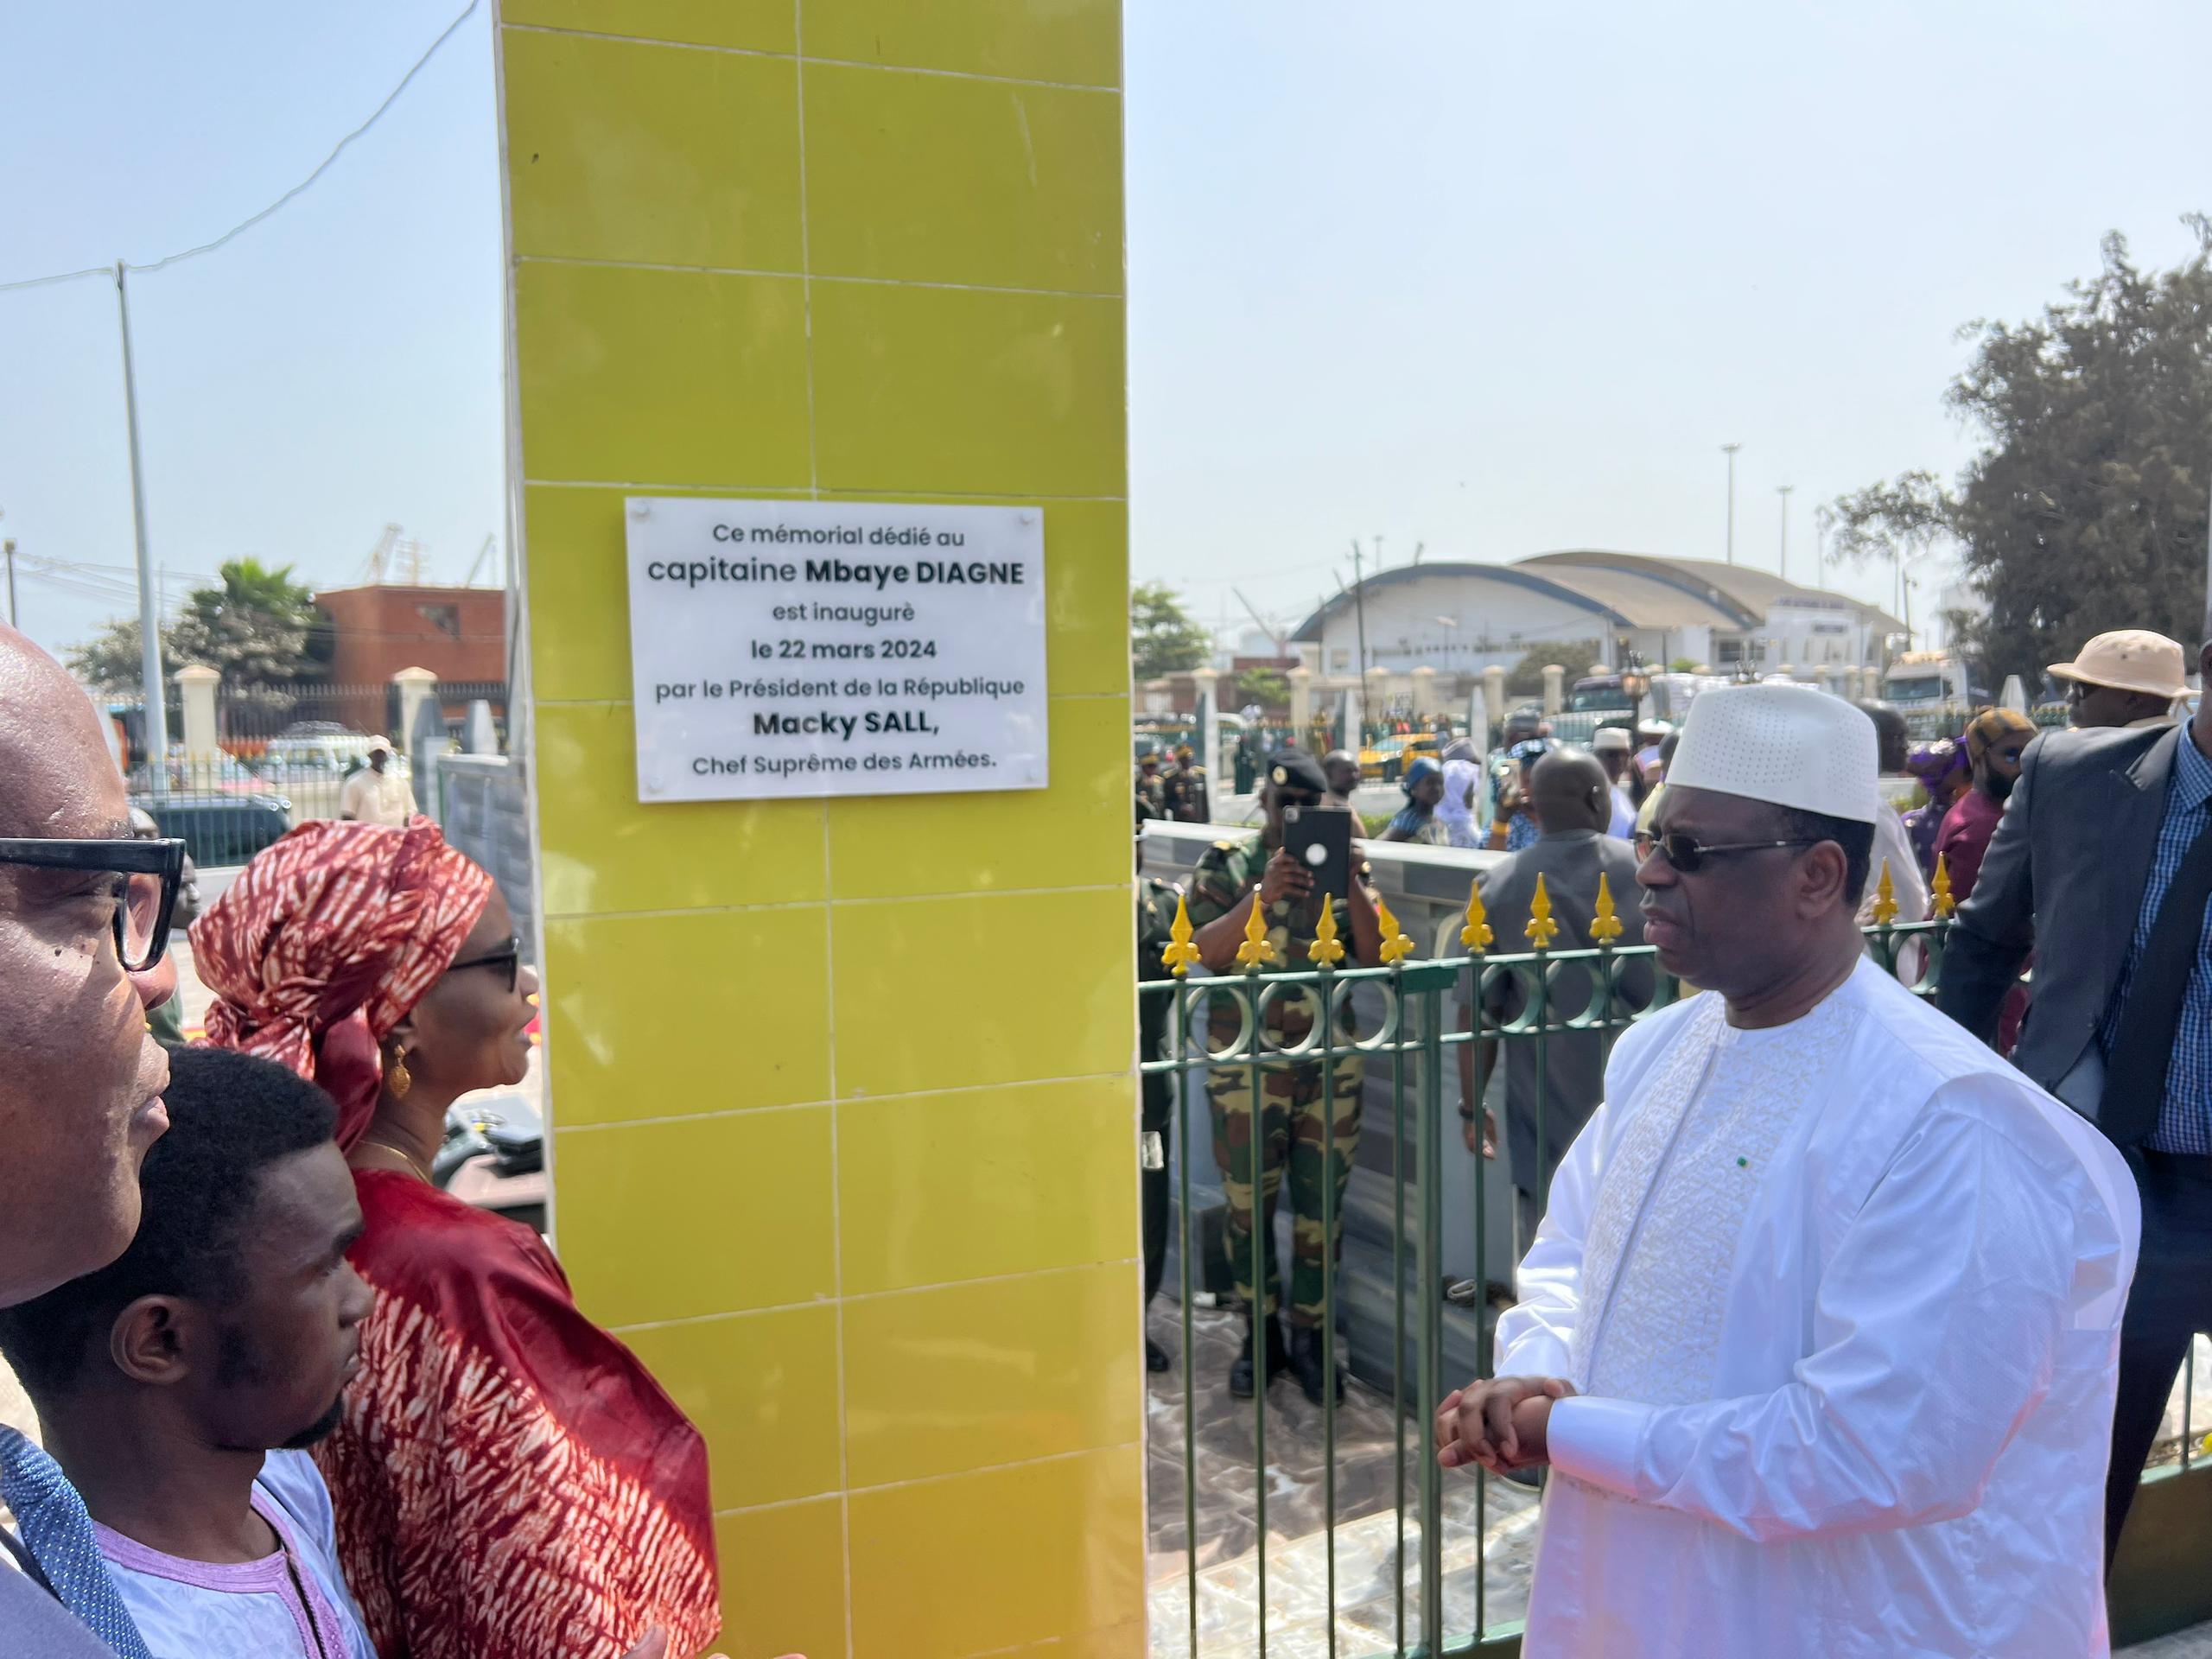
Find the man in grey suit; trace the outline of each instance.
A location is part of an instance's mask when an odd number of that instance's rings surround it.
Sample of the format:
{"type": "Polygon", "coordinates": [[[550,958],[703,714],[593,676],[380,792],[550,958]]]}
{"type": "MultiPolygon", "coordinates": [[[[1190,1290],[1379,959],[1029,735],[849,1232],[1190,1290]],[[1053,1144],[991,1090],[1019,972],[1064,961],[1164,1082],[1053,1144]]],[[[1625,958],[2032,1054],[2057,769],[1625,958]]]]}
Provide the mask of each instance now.
{"type": "MultiPolygon", "coordinates": [[[[1536,842],[1491,868],[1478,880],[1494,937],[1491,955],[1524,954],[1536,886],[1542,878],[1558,931],[1547,949],[1555,951],[1588,950],[1600,877],[1605,878],[1623,931],[1613,943],[1624,947],[1643,942],[1635,853],[1629,842],[1605,833],[1614,810],[1611,782],[1602,765],[1588,753],[1560,748],[1541,758],[1531,772],[1530,802],[1541,830],[1536,842]]],[[[1602,1098],[1608,1037],[1592,1030],[1512,1040],[1506,1065],[1507,1154],[1516,1193],[1516,1258],[1533,1238],[1554,1170],[1602,1098]],[[1543,1083],[1539,1090],[1537,1050],[1543,1047],[1543,1083]]],[[[1480,1040],[1459,1048],[1468,1150],[1495,1157],[1497,1136],[1487,1113],[1478,1113],[1499,1045],[1480,1040]]],[[[1588,969],[1570,963],[1553,976],[1547,995],[1547,1025],[1583,1014],[1597,988],[1588,969]]],[[[1521,1017],[1531,994],[1531,976],[1524,971],[1499,972],[1484,990],[1485,1026],[1493,1027],[1521,1017]]],[[[1648,957],[1622,963],[1612,1007],[1623,1018],[1649,1002],[1654,976],[1648,957]]],[[[1471,1007],[1463,1003],[1465,1029],[1475,1030],[1471,1007]]]]}
{"type": "MultiPolygon", "coordinates": [[[[2142,1251],[2125,1317],[2107,1498],[2107,1559],[2109,1563],[2180,1364],[2196,1332],[2212,1330],[2212,700],[2202,701],[2188,725],[2046,734],[2031,745],[1970,898],[1961,909],[1942,962],[1939,1006],[1985,1039],[2031,944],[2037,953],[2032,1005],[2012,1059],[2024,1073],[2099,1125],[2135,1170],[2142,1209],[2142,1251]]],[[[2212,643],[2200,652],[2200,671],[2212,670],[2212,643]]]]}

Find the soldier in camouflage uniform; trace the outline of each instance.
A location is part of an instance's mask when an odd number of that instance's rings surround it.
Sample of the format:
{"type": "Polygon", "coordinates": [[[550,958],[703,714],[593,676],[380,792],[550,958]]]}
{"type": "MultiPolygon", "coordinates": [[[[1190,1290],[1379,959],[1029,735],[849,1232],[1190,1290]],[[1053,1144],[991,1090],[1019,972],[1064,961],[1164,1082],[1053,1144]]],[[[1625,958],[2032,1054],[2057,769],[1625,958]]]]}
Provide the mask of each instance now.
{"type": "Polygon", "coordinates": [[[1208,823],[1210,817],[1207,775],[1204,768],[1196,764],[1193,747],[1187,743],[1179,746],[1174,753],[1175,768],[1164,775],[1168,816],[1178,822],[1208,823]]]}
{"type": "Polygon", "coordinates": [[[1164,781],[1160,776],[1159,753],[1155,747],[1147,744],[1138,754],[1138,766],[1135,778],[1135,788],[1137,798],[1146,803],[1154,817],[1166,818],[1168,815],[1164,781]]]}
{"type": "MultiPolygon", "coordinates": [[[[1324,1323],[1323,1260],[1340,1256],[1344,1197],[1358,1137],[1363,1061],[1355,1052],[1331,1061],[1329,1087],[1319,1059],[1268,1058],[1255,1065],[1216,1066],[1207,1089],[1228,1210],[1227,1249],[1248,1321],[1244,1348],[1231,1370],[1231,1394],[1248,1398],[1255,1388],[1257,1326],[1266,1325],[1266,1376],[1294,1367],[1307,1396],[1319,1403],[1332,1378],[1340,1397],[1342,1380],[1324,1323]],[[1274,1258],[1272,1216],[1287,1165],[1294,1212],[1294,1253],[1287,1344],[1275,1320],[1281,1285],[1274,1258]],[[1335,1232],[1324,1240],[1325,1183],[1335,1232]],[[1333,1122],[1324,1095],[1333,1094],[1333,1122]]],[[[1236,957],[1254,905],[1262,906],[1268,938],[1281,957],[1262,973],[1312,971],[1309,955],[1324,903],[1333,903],[1346,968],[1379,963],[1381,939],[1372,895],[1361,878],[1353,880],[1349,894],[1328,899],[1314,894],[1313,874],[1282,849],[1283,810],[1287,805],[1321,805],[1328,786],[1318,762],[1303,752],[1286,749],[1269,759],[1262,792],[1266,826],[1249,841],[1217,842],[1203,856],[1193,874],[1189,908],[1202,961],[1215,975],[1241,976],[1236,957]]],[[[1265,1011],[1263,1051],[1297,1044],[1311,1033],[1319,1006],[1313,996],[1285,995],[1265,1011]]],[[[1251,1001],[1247,995],[1224,989],[1209,997],[1210,1047],[1218,1052],[1236,1042],[1251,1001]]]]}

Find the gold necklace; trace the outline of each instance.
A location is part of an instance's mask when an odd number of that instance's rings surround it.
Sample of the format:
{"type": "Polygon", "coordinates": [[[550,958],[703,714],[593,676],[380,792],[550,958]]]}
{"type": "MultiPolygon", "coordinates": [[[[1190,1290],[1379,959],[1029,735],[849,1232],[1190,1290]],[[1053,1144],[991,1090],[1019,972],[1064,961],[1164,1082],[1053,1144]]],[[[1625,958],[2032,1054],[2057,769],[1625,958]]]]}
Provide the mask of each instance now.
{"type": "Polygon", "coordinates": [[[362,1144],[385,1151],[399,1158],[427,1184],[435,1185],[431,1173],[413,1153],[395,1144],[364,1135],[362,1144]]]}

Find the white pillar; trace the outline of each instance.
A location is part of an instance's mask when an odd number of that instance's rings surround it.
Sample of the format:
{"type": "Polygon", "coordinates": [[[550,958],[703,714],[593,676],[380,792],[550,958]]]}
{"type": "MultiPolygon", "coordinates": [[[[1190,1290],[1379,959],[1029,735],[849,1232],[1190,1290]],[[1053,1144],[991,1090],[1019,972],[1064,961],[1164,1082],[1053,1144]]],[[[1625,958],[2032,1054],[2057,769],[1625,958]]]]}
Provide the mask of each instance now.
{"type": "Polygon", "coordinates": [[[1414,667],[1411,671],[1411,699],[1416,718],[1427,720],[1438,711],[1434,689],[1436,675],[1433,667],[1425,664],[1414,667]]]}
{"type": "Polygon", "coordinates": [[[1338,746],[1356,754],[1363,746],[1359,728],[1360,718],[1359,697],[1356,690],[1347,688],[1339,693],[1338,718],[1338,746]]]}
{"type": "Polygon", "coordinates": [[[1218,671],[1209,665],[1202,665],[1192,671],[1192,680],[1196,698],[1197,747],[1202,765],[1207,768],[1211,779],[1221,777],[1222,756],[1218,736],[1218,671]]]}
{"type": "MultiPolygon", "coordinates": [[[[1491,664],[1482,671],[1484,695],[1490,719],[1501,721],[1506,717],[1508,709],[1505,688],[1507,675],[1503,665],[1491,664]]],[[[1486,736],[1478,738],[1478,741],[1486,741],[1486,736]]]]}
{"type": "Polygon", "coordinates": [[[1823,692],[1834,693],[1834,689],[1833,667],[1825,664],[1817,666],[1814,671],[1818,689],[1823,692]]]}
{"type": "Polygon", "coordinates": [[[397,731],[390,735],[403,750],[409,742],[420,707],[435,691],[438,677],[431,671],[419,667],[410,667],[396,671],[391,677],[399,689],[399,716],[397,731]]]}
{"type": "Polygon", "coordinates": [[[1543,685],[1542,709],[1547,716],[1560,713],[1564,707],[1564,666],[1558,664],[1547,664],[1542,668],[1543,685]]]}
{"type": "Polygon", "coordinates": [[[175,677],[180,687],[182,709],[182,738],[188,766],[210,766],[220,756],[219,733],[217,712],[217,692],[222,679],[218,670],[193,664],[181,669],[175,677]]]}
{"type": "Polygon", "coordinates": [[[1290,687],[1289,702],[1291,727],[1303,739],[1307,733],[1313,718],[1313,671],[1302,662],[1288,671],[1286,677],[1290,687]]]}
{"type": "Polygon", "coordinates": [[[1378,664],[1367,669],[1365,678],[1364,715],[1367,719],[1379,724],[1384,722],[1389,699],[1389,674],[1388,670],[1378,664]]]}

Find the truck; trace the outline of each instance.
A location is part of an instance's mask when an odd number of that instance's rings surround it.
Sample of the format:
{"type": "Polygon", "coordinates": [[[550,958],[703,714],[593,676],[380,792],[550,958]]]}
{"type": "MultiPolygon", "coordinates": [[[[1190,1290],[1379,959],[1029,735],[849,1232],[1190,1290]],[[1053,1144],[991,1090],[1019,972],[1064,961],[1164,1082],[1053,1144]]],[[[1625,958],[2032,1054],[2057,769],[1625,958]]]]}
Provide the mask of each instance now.
{"type": "Polygon", "coordinates": [[[1959,652],[1945,650],[1905,652],[1892,659],[1882,679],[1882,698],[1897,708],[1920,736],[1916,722],[1959,720],[1991,700],[1986,688],[1978,683],[1973,666],[1959,652]]]}

